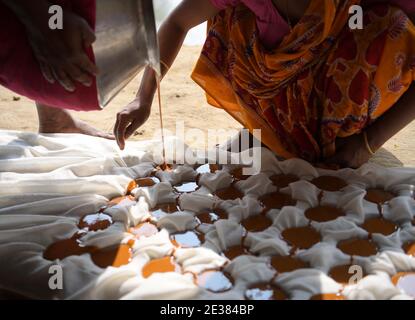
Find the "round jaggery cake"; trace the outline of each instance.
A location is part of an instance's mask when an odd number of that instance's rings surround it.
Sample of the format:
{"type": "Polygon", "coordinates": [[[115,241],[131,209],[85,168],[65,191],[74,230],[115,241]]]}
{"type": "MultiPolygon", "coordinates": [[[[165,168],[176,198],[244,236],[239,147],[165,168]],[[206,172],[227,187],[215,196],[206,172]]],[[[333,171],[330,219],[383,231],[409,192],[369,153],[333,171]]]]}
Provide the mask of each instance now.
{"type": "Polygon", "coordinates": [[[316,178],[315,178],[310,182],[313,184],[318,188],[322,190],[332,192],[336,192],[341,190],[347,186],[347,182],[337,177],[331,176],[321,176],[316,178]]]}
{"type": "Polygon", "coordinates": [[[70,238],[57,241],[48,246],[43,253],[43,257],[47,260],[53,261],[56,260],[62,260],[70,256],[79,256],[84,254],[93,252],[97,248],[90,246],[84,246],[81,241],[80,238],[83,234],[77,233],[70,238]]]}
{"type": "Polygon", "coordinates": [[[249,287],[245,292],[245,296],[246,300],[287,300],[288,296],[282,289],[275,285],[270,283],[259,283],[249,287]]]}
{"type": "Polygon", "coordinates": [[[263,196],[259,198],[259,200],[261,204],[265,209],[265,211],[268,211],[272,209],[281,209],[286,206],[292,206],[296,205],[296,201],[289,195],[278,192],[274,192],[263,196]]]}
{"type": "Polygon", "coordinates": [[[387,236],[392,234],[398,230],[398,225],[393,222],[389,220],[387,220],[382,217],[375,217],[377,218],[372,218],[365,220],[365,221],[361,227],[371,234],[377,233],[380,234],[387,236]]]}
{"type": "Polygon", "coordinates": [[[223,200],[231,200],[240,199],[244,197],[244,194],[239,190],[232,184],[227,188],[221,189],[215,192],[214,194],[219,198],[223,200]]]}
{"type": "Polygon", "coordinates": [[[128,264],[132,259],[132,251],[131,247],[127,244],[122,244],[106,248],[97,250],[91,253],[91,258],[94,263],[98,266],[102,268],[106,268],[111,266],[114,267],[119,267],[128,264]]]}
{"type": "Polygon", "coordinates": [[[340,217],[345,216],[345,214],[342,209],[332,206],[325,205],[321,205],[316,207],[307,209],[305,212],[305,216],[310,220],[318,222],[326,222],[334,220],[340,217]]]}
{"type": "MultiPolygon", "coordinates": [[[[332,267],[328,273],[329,276],[337,282],[344,285],[350,284],[349,283],[355,273],[355,269],[353,269],[357,266],[354,264],[348,264],[344,265],[340,265],[332,267]]],[[[366,275],[363,268],[360,269],[363,271],[363,277],[366,276],[366,275]]]]}
{"type": "Polygon", "coordinates": [[[379,205],[384,204],[396,197],[396,195],[390,192],[383,189],[375,188],[371,188],[366,190],[366,194],[364,198],[364,199],[368,201],[379,205]]]}
{"type": "Polygon", "coordinates": [[[177,264],[172,256],[167,256],[165,257],[151,260],[143,267],[142,272],[143,277],[146,278],[150,277],[152,274],[157,273],[178,272],[180,272],[180,266],[177,264]]]}
{"type": "Polygon", "coordinates": [[[310,268],[309,264],[295,257],[291,256],[284,256],[278,255],[280,256],[275,256],[271,257],[271,266],[279,273],[291,272],[298,269],[310,268]]]}
{"type": "Polygon", "coordinates": [[[353,238],[346,240],[340,241],[336,246],[344,253],[351,256],[359,256],[368,257],[376,255],[378,251],[376,244],[372,240],[368,239],[353,238]]]}
{"type": "Polygon", "coordinates": [[[280,189],[283,188],[290,186],[288,185],[295,182],[296,182],[300,180],[296,175],[288,174],[280,174],[278,175],[274,175],[270,177],[271,182],[272,180],[273,185],[280,189]]]}
{"type": "Polygon", "coordinates": [[[240,245],[232,246],[226,249],[222,254],[227,258],[230,260],[232,260],[242,255],[248,255],[250,254],[246,247],[245,248],[242,244],[240,245]]]}
{"type": "Polygon", "coordinates": [[[281,234],[283,239],[295,249],[308,249],[317,243],[321,241],[321,237],[320,233],[310,226],[306,226],[302,227],[296,227],[285,229],[281,234]]]}
{"type": "Polygon", "coordinates": [[[263,214],[258,215],[249,217],[248,218],[241,221],[241,224],[247,231],[252,232],[260,232],[265,230],[269,228],[273,223],[273,221],[263,214]]]}

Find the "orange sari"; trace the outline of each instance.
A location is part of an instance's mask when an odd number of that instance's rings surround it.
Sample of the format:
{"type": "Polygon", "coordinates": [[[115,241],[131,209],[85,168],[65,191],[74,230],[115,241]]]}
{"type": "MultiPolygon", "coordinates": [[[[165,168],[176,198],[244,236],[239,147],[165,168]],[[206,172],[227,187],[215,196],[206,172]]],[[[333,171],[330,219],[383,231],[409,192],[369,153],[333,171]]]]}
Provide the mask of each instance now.
{"type": "Polygon", "coordinates": [[[206,91],[209,104],[224,109],[249,130],[260,129],[262,142],[283,158],[301,157],[313,163],[333,155],[336,150],[336,139],[359,133],[393,106],[415,80],[415,27],[404,12],[396,7],[380,4],[364,9],[364,30],[351,30],[348,25],[350,5],[360,4],[361,0],[313,0],[302,19],[276,49],[271,51],[264,48],[259,40],[254,14],[242,5],[222,11],[209,22],[208,36],[201,55],[191,77],[206,91]]]}

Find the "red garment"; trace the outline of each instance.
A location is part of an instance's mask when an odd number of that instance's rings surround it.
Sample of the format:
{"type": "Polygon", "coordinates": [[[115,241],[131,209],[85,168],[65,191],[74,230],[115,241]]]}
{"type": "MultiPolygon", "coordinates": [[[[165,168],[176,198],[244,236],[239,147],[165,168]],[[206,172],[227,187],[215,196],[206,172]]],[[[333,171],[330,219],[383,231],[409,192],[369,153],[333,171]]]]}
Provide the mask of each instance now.
{"type": "MultiPolygon", "coordinates": [[[[13,12],[0,1],[0,84],[13,91],[21,95],[40,103],[55,107],[83,111],[100,110],[97,93],[96,79],[94,79],[92,86],[88,88],[76,82],[75,81],[76,90],[72,93],[67,91],[58,83],[50,84],[43,76],[28,40],[24,26],[13,12]]],[[[70,10],[84,18],[89,23],[92,28],[95,28],[95,22],[96,4],[95,0],[56,0],[52,3],[62,6],[66,10],[70,10]]],[[[87,53],[93,62],[94,60],[92,49],[89,49],[87,53]]]]}

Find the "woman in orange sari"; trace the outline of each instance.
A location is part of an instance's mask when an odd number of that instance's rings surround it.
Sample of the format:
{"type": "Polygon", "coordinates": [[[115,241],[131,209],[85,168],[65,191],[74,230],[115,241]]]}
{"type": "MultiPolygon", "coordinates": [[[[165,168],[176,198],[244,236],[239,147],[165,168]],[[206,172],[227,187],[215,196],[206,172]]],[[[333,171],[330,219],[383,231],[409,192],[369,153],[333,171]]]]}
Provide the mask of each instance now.
{"type": "MultiPolygon", "coordinates": [[[[262,130],[262,142],[282,158],[300,157],[314,163],[321,162],[351,167],[357,167],[365,163],[376,150],[415,118],[415,28],[413,21],[414,5],[405,0],[304,0],[298,1],[274,0],[204,0],[198,1],[184,0],[163,25],[159,33],[161,56],[164,74],[173,62],[188,30],[203,21],[209,20],[208,36],[200,58],[191,77],[206,91],[209,104],[224,109],[247,128],[262,130]],[[349,8],[354,5],[362,5],[364,10],[364,25],[362,30],[351,30],[349,26],[349,8]],[[285,17],[288,30],[274,18],[285,17]]],[[[149,116],[151,103],[156,89],[154,73],[147,69],[136,100],[118,115],[115,133],[122,148],[125,141],[149,116]]]]}

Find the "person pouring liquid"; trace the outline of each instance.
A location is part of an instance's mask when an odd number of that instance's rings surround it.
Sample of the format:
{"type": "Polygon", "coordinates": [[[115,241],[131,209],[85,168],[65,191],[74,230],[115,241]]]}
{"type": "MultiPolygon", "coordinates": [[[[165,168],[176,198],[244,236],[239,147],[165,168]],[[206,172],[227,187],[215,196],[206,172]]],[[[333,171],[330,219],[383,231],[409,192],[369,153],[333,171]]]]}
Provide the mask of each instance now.
{"type": "MultiPolygon", "coordinates": [[[[415,1],[410,0],[183,0],[166,20],[159,30],[160,57],[164,75],[168,71],[181,47],[188,30],[208,20],[207,38],[198,61],[191,76],[193,80],[205,90],[209,104],[225,110],[249,130],[262,129],[262,142],[282,158],[298,157],[314,163],[356,168],[367,162],[372,155],[387,141],[415,119],[415,1]],[[363,30],[351,29],[349,25],[349,9],[359,5],[362,9],[363,30]]],[[[138,98],[120,113],[117,124],[120,146],[124,147],[124,141],[147,120],[156,88],[154,73],[148,68],[143,78],[138,98]]]]}
{"type": "MultiPolygon", "coordinates": [[[[101,34],[113,26],[117,29],[124,28],[124,25],[112,25],[106,21],[96,20],[110,17],[106,12],[119,10],[118,15],[136,18],[128,12],[120,12],[133,8],[137,10],[152,9],[152,0],[107,0],[99,2],[95,0],[38,0],[34,1],[24,0],[0,0],[0,84],[13,91],[34,101],[38,112],[40,133],[78,133],[110,139],[114,139],[114,135],[100,131],[73,117],[68,110],[83,111],[100,110],[99,91],[99,76],[112,73],[116,68],[109,66],[108,70],[98,70],[95,61],[98,57],[91,46],[96,40],[95,27],[99,25],[101,34]],[[61,28],[51,28],[52,8],[61,8],[61,28]]],[[[126,52],[131,56],[131,67],[139,68],[145,63],[144,58],[137,54],[136,48],[126,52]]],[[[145,29],[156,34],[155,23],[149,19],[143,19],[140,15],[136,28],[145,23],[145,29]]],[[[147,50],[148,43],[142,41],[140,45],[143,52],[147,50]]],[[[139,35],[135,34],[135,39],[139,42],[139,35]]],[[[107,46],[112,49],[112,42],[107,46]]],[[[110,37],[104,41],[112,41],[110,37]]],[[[125,30],[128,34],[132,30],[125,30]]],[[[115,60],[120,58],[115,55],[115,60]]]]}

